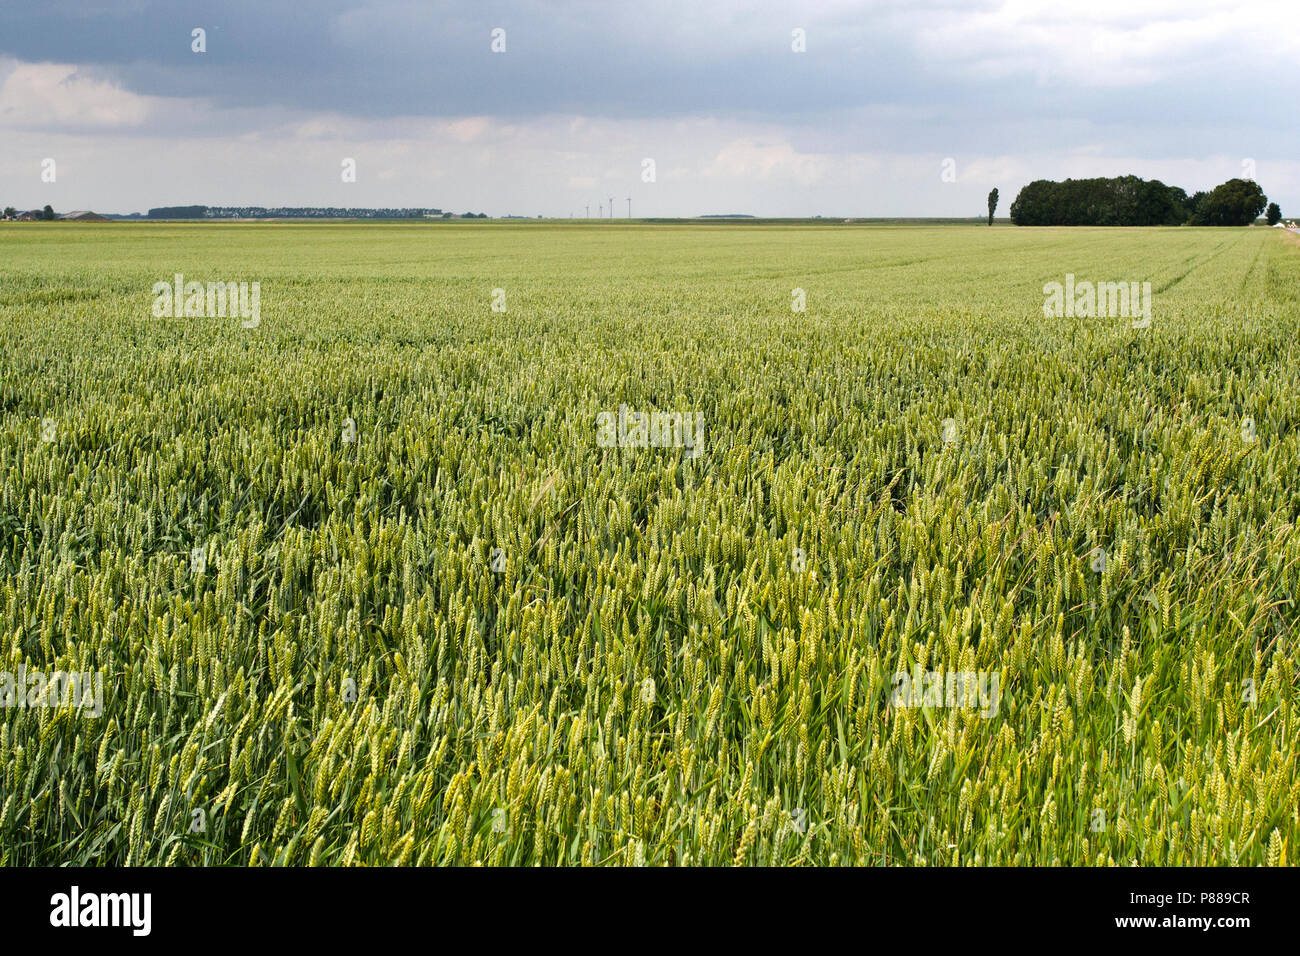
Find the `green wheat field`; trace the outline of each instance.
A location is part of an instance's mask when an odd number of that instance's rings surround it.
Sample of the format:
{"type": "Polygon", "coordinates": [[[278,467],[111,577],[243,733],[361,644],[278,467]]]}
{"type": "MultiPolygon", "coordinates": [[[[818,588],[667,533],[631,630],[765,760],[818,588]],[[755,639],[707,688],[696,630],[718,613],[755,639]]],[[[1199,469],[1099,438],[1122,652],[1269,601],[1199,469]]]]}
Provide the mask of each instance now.
{"type": "Polygon", "coordinates": [[[1294,865],[1300,820],[1296,629],[1300,571],[1300,247],[1270,229],[1125,229],[822,225],[648,225],[572,223],[12,225],[0,232],[0,669],[8,675],[90,672],[102,679],[102,707],[24,702],[20,683],[0,711],[0,863],[7,865],[1294,865]],[[1151,282],[1152,317],[1044,317],[1044,286],[1077,280],[1151,282]],[[260,319],[153,316],[153,285],[187,281],[260,283],[260,319]],[[700,451],[598,441],[598,416],[620,410],[698,416],[700,451]],[[896,698],[897,674],[980,673],[1001,688],[995,708],[896,698]]]}

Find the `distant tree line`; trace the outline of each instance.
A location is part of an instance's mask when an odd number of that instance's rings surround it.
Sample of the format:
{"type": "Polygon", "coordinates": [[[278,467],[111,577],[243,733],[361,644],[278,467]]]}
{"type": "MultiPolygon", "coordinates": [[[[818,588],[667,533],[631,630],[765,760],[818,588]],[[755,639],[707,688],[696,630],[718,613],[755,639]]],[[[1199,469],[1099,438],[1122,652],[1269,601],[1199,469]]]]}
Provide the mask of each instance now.
{"type": "Polygon", "coordinates": [[[1249,180],[1231,179],[1209,192],[1197,192],[1189,197],[1183,189],[1166,185],[1158,180],[1146,181],[1133,175],[1113,178],[1069,179],[1062,182],[1039,180],[1024,186],[1010,207],[1011,221],[1017,225],[1064,225],[1131,226],[1174,225],[1239,226],[1249,225],[1263,212],[1267,200],[1257,183],[1249,180]]]}
{"type": "Polygon", "coordinates": [[[319,207],[217,207],[202,205],[150,208],[147,215],[148,219],[214,219],[237,218],[374,218],[391,219],[441,217],[445,214],[441,209],[425,208],[353,208],[319,207]]]}

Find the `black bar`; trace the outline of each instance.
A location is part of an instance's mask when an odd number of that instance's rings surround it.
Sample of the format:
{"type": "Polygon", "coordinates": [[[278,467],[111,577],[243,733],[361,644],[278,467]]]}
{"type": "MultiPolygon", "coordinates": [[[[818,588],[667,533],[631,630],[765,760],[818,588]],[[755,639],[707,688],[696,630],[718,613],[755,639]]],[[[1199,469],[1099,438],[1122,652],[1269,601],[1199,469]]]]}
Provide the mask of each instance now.
{"type": "MultiPolygon", "coordinates": [[[[715,932],[730,950],[738,939],[838,927],[864,942],[875,936],[882,944],[894,929],[917,943],[1118,940],[1181,942],[1195,935],[1233,944],[1261,931],[1270,936],[1293,929],[1297,881],[1294,869],[891,869],[678,871],[497,870],[323,869],[9,869],[0,870],[0,915],[7,944],[30,940],[87,942],[112,938],[121,942],[244,946],[373,944],[413,932],[435,944],[468,933],[497,945],[517,936],[520,944],[536,946],[546,939],[613,945],[663,933],[670,939],[691,927],[692,938],[702,944],[715,932]],[[61,893],[67,899],[62,914],[68,915],[74,885],[82,908],[94,894],[149,894],[149,934],[136,935],[130,916],[144,916],[143,896],[118,927],[52,926],[61,893]],[[1126,921],[1153,919],[1147,926],[1126,921]]],[[[108,919],[122,900],[115,896],[108,907],[108,919]]],[[[89,907],[99,913],[99,896],[89,907]]]]}

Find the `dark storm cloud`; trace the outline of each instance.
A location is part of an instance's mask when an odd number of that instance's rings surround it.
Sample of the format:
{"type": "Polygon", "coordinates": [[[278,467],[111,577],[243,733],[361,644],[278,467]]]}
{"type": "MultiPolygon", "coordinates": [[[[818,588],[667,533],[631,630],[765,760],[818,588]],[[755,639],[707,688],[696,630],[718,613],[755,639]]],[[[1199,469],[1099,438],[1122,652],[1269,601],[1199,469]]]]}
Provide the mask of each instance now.
{"type": "Polygon", "coordinates": [[[8,6],[0,15],[0,50],[16,58],[108,66],[135,93],[207,98],[219,106],[268,105],[380,115],[531,114],[562,111],[652,115],[705,111],[799,113],[888,100],[902,90],[901,76],[915,74],[918,64],[887,36],[852,16],[773,16],[771,7],[746,11],[698,4],[520,3],[324,3],[143,3],[93,10],[71,4],[8,6]],[[809,31],[809,54],[791,55],[791,30],[799,26],[809,31]],[[196,26],[207,30],[207,53],[200,58],[190,51],[190,31],[196,26]],[[506,29],[506,54],[490,52],[490,30],[506,29]]]}
{"type": "MultiPolygon", "coordinates": [[[[519,2],[447,3],[237,0],[223,3],[138,2],[11,4],[0,10],[0,51],[22,61],[47,60],[105,72],[136,94],[203,99],[214,106],[339,112],[363,117],[575,114],[627,118],[706,114],[814,125],[816,137],[839,148],[998,149],[1010,135],[1065,136],[1081,129],[1135,143],[1145,129],[1152,148],[1184,153],[1204,135],[1230,136],[1274,122],[1296,93],[1296,83],[1241,45],[1193,41],[1191,57],[1170,61],[1157,46],[1116,58],[1069,57],[1041,49],[1033,32],[998,27],[998,3],[699,3],[519,2]],[[892,124],[838,128],[825,122],[828,113],[883,106],[899,109],[892,124]],[[1161,64],[1160,76],[1112,86],[1093,82],[1146,60],[1161,64]],[[207,53],[191,53],[190,30],[207,30],[207,53]],[[506,53],[490,52],[490,30],[506,29],[506,53]],[[791,52],[791,30],[806,30],[807,53],[791,52]]],[[[1123,4],[1108,14],[1107,27],[1136,37],[1149,21],[1123,4]]],[[[1058,43],[1078,26],[1062,19],[1051,36],[1058,43]]]]}
{"type": "MultiPolygon", "coordinates": [[[[461,140],[436,122],[492,116],[482,146],[465,137],[461,175],[536,146],[584,183],[654,153],[708,194],[708,169],[742,169],[738,176],[871,177],[872,157],[957,157],[960,167],[1002,177],[1068,169],[1077,157],[1114,157],[1090,168],[1095,175],[1141,171],[1175,181],[1171,167],[1199,163],[1198,180],[1178,184],[1200,189],[1235,174],[1242,157],[1257,157],[1266,170],[1300,153],[1300,133],[1290,121],[1298,88],[1292,8],[1280,0],[1056,0],[1038,5],[987,0],[820,0],[804,3],[735,0],[406,2],[391,0],[235,0],[223,3],[82,0],[0,1],[0,127],[26,133],[27,150],[46,150],[47,133],[91,135],[101,156],[110,128],[124,141],[134,137],[231,149],[231,137],[252,137],[246,156],[267,155],[267,143],[284,143],[292,153],[316,136],[398,146],[428,138],[449,150],[461,140]],[[584,141],[566,126],[573,116],[601,126],[584,141]],[[491,30],[506,29],[506,53],[491,53],[491,30]],[[191,30],[206,29],[206,53],[191,52],[191,30]],[[714,120],[728,129],[727,138],[699,140],[714,120]],[[806,30],[806,53],[791,50],[793,29],[806,30]]],[[[396,182],[432,160],[386,159],[396,182]]],[[[899,192],[883,180],[863,186],[884,199],[899,192]]]]}

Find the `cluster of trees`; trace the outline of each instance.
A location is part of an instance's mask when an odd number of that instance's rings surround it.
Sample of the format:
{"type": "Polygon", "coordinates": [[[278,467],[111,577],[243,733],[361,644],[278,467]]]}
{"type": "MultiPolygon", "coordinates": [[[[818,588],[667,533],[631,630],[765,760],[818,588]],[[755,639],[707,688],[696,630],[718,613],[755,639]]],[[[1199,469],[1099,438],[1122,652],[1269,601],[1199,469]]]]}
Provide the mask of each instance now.
{"type": "MultiPolygon", "coordinates": [[[[53,221],[56,217],[54,211],[51,206],[46,204],[38,215],[38,218],[47,221],[53,221]]],[[[21,213],[13,207],[5,207],[3,211],[3,219],[16,219],[21,213]]]]}
{"type": "Polygon", "coordinates": [[[1258,184],[1251,180],[1233,179],[1217,187],[1208,194],[1200,193],[1194,194],[1189,203],[1193,203],[1189,223],[1193,225],[1214,225],[1235,226],[1250,225],[1265,209],[1267,199],[1258,184]]]}
{"type": "Polygon", "coordinates": [[[1011,220],[1017,225],[1101,225],[1130,226],[1168,225],[1242,226],[1251,224],[1264,210],[1267,199],[1258,185],[1251,180],[1231,179],[1209,192],[1197,192],[1190,196],[1181,188],[1166,185],[1158,180],[1146,181],[1133,175],[1113,178],[1068,179],[1063,182],[1039,180],[1024,186],[1010,207],[1011,220]]]}

